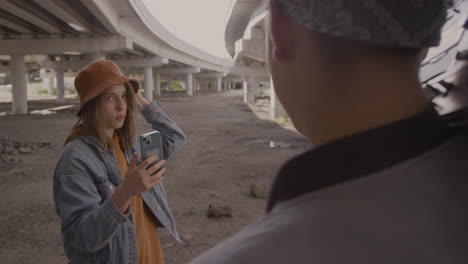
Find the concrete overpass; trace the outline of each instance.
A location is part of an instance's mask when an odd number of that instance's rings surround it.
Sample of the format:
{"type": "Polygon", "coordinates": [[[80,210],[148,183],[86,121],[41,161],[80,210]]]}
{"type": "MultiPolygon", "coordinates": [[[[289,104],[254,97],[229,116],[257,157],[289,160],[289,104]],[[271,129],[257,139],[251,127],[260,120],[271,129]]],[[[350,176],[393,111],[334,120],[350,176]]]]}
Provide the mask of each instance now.
{"type": "Polygon", "coordinates": [[[54,77],[57,81],[57,101],[64,101],[64,76],[74,76],[81,67],[97,59],[110,59],[116,61],[125,73],[142,76],[145,97],[152,99],[153,94],[160,95],[160,81],[183,80],[188,97],[193,95],[194,91],[207,88],[209,84],[213,84],[217,91],[221,91],[232,66],[232,61],[219,58],[194,47],[171,34],[147,9],[141,0],[0,0],[0,72],[10,72],[12,76],[12,111],[15,115],[28,113],[27,102],[27,82],[25,76],[27,69],[41,68],[42,77],[52,86],[54,77]]]}
{"type": "Polygon", "coordinates": [[[272,119],[288,115],[277,98],[271,80],[266,64],[266,44],[268,37],[266,27],[266,9],[261,0],[237,0],[232,9],[231,14],[226,27],[225,36],[226,49],[230,53],[234,60],[234,65],[230,71],[231,75],[244,76],[243,88],[244,90],[244,103],[254,103],[257,94],[262,87],[268,89],[270,94],[270,116],[272,119]]]}
{"type": "MultiPolygon", "coordinates": [[[[226,48],[234,59],[235,63],[230,73],[242,74],[245,69],[249,69],[245,75],[249,76],[248,85],[244,85],[245,103],[253,103],[257,92],[259,88],[257,82],[266,82],[269,78],[267,71],[265,44],[268,32],[265,28],[266,14],[266,8],[262,0],[236,0],[228,22],[225,34],[226,48]]],[[[468,60],[468,35],[467,31],[468,25],[468,5],[467,1],[456,0],[454,9],[450,9],[447,22],[443,29],[441,44],[437,47],[430,49],[421,66],[420,78],[424,87],[432,87],[441,90],[442,95],[446,90],[442,84],[453,81],[454,76],[460,69],[461,62],[468,60]]],[[[271,108],[271,118],[287,115],[276,97],[272,84],[270,84],[271,108]]]]}

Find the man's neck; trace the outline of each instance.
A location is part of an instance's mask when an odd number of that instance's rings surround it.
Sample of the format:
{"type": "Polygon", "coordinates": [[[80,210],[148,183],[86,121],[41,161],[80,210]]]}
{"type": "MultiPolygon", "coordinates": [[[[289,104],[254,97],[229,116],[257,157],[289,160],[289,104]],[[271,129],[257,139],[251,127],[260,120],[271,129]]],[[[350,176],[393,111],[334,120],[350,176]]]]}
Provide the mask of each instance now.
{"type": "Polygon", "coordinates": [[[418,79],[409,74],[390,74],[376,69],[372,71],[354,71],[343,78],[328,79],[323,85],[328,90],[321,97],[317,98],[315,106],[311,104],[309,111],[304,114],[312,118],[305,120],[304,134],[311,139],[314,144],[323,144],[377,127],[413,116],[423,111],[428,103],[422,91],[418,79]],[[321,106],[322,112],[315,110],[321,106]]]}

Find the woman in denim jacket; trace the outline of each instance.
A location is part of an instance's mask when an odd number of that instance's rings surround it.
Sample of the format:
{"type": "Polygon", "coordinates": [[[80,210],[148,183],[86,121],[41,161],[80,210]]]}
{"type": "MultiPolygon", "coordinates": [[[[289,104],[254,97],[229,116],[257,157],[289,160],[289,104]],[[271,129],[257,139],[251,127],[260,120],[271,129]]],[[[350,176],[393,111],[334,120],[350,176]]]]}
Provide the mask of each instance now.
{"type": "Polygon", "coordinates": [[[68,135],[63,152],[58,162],[54,175],[54,197],[56,209],[61,221],[61,229],[65,252],[71,262],[80,264],[91,263],[163,263],[162,251],[156,227],[165,227],[176,240],[180,241],[162,183],[165,170],[162,166],[169,157],[183,145],[186,140],[185,135],[171,118],[157,102],[150,102],[140,95],[138,81],[123,76],[114,62],[102,60],[94,62],[82,69],[75,79],[75,87],[80,97],[79,119],[68,135]],[[152,166],[148,167],[157,158],[153,156],[139,163],[138,158],[139,149],[135,141],[135,122],[133,113],[139,104],[142,114],[153,129],[160,131],[163,139],[163,159],[152,166]]]}

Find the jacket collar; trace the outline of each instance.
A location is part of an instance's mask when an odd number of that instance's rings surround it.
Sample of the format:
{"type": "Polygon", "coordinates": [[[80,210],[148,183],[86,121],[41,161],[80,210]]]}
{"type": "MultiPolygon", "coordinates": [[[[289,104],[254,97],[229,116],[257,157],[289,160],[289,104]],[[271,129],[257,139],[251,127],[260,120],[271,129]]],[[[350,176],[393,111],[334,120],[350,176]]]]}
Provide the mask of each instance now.
{"type": "MultiPolygon", "coordinates": [[[[97,137],[98,136],[92,135],[81,135],[76,138],[82,139],[81,140],[86,143],[97,148],[100,152],[104,152],[109,154],[113,154],[113,153],[112,149],[105,149],[104,147],[97,137]]],[[[130,164],[131,161],[133,157],[133,152],[138,152],[134,145],[133,147],[126,151],[124,153],[128,163],[130,164]]]]}
{"type": "Polygon", "coordinates": [[[81,135],[77,137],[87,144],[91,145],[97,148],[102,152],[106,152],[110,150],[106,150],[103,145],[100,141],[97,136],[93,135],[81,135]]]}

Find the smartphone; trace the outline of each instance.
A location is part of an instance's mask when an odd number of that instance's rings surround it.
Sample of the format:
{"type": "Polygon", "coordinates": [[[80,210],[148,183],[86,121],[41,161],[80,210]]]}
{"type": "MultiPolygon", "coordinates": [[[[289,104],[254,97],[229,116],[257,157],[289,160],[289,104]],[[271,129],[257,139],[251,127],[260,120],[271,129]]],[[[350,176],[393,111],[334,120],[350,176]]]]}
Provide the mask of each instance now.
{"type": "Polygon", "coordinates": [[[148,167],[150,167],[162,159],[163,152],[162,145],[162,140],[161,133],[158,131],[153,131],[139,136],[140,154],[140,162],[141,162],[145,160],[150,156],[154,156],[153,155],[157,157],[157,160],[149,165],[148,167]]]}

